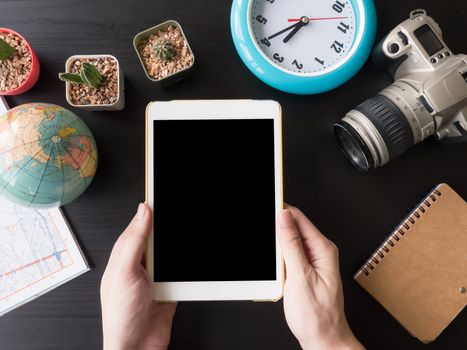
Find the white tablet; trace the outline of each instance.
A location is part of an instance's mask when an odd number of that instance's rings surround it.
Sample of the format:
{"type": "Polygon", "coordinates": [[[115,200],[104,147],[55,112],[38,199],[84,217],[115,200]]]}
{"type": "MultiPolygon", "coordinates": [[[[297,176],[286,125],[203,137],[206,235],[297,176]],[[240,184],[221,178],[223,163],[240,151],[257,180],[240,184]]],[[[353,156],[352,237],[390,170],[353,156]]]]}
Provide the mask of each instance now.
{"type": "Polygon", "coordinates": [[[281,112],[280,104],[272,101],[239,100],[235,101],[178,101],[149,103],[146,113],[146,188],[147,202],[153,211],[154,229],[148,242],[147,257],[148,272],[155,286],[155,299],[163,301],[206,300],[277,300],[281,298],[283,287],[283,265],[279,246],[276,240],[276,219],[282,207],[281,112]]]}

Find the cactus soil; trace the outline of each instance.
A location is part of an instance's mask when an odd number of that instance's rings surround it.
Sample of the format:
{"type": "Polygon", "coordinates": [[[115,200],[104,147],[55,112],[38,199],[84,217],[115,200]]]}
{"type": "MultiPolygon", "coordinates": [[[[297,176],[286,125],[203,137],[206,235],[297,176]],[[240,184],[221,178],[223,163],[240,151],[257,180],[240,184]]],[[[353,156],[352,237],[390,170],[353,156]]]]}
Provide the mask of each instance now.
{"type": "Polygon", "coordinates": [[[32,58],[31,53],[26,42],[17,36],[11,33],[0,33],[0,38],[4,40],[5,42],[16,50],[16,54],[4,61],[0,61],[0,93],[14,90],[23,84],[30,74],[32,67],[32,58]]]}
{"type": "Polygon", "coordinates": [[[139,47],[139,51],[148,75],[157,80],[159,80],[190,67],[194,59],[188,47],[188,45],[181,32],[177,27],[172,25],[150,36],[146,39],[141,41],[139,47]],[[156,45],[162,40],[165,42],[171,43],[174,50],[174,55],[171,55],[170,59],[165,59],[159,56],[155,49],[156,45]]]}
{"type": "Polygon", "coordinates": [[[118,86],[118,66],[116,61],[107,57],[101,58],[82,58],[74,61],[71,67],[71,73],[79,74],[81,69],[81,65],[86,62],[93,64],[104,78],[103,84],[96,89],[90,86],[82,84],[70,84],[70,91],[69,91],[71,102],[76,105],[103,105],[112,104],[117,101],[119,91],[118,86]]]}

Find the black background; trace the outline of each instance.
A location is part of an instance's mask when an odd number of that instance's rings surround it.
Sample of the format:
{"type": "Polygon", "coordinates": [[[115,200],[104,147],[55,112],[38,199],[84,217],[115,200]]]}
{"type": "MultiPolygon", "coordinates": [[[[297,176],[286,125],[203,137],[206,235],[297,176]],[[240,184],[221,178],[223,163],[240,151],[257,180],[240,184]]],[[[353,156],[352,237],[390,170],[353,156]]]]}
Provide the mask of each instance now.
{"type": "Polygon", "coordinates": [[[154,121],[154,155],[153,159],[154,183],[154,281],[165,282],[276,280],[275,228],[274,119],[259,119],[254,120],[162,120],[154,121]]]}
{"type": "MultiPolygon", "coordinates": [[[[110,53],[118,57],[126,79],[126,109],[121,112],[89,113],[78,111],[95,135],[99,150],[100,162],[97,175],[92,185],[82,197],[65,207],[65,212],[93,267],[92,271],[0,319],[0,349],[97,349],[102,345],[99,294],[99,283],[113,243],[135,213],[138,203],[144,199],[144,110],[150,100],[233,98],[276,99],[283,106],[284,178],[285,200],[301,208],[340,249],[341,272],[344,286],[347,317],[357,337],[370,349],[467,349],[467,312],[463,312],[433,344],[424,345],[410,335],[365,292],[352,279],[354,272],[414,204],[437,183],[447,182],[467,199],[467,145],[444,146],[428,139],[385,167],[366,174],[358,173],[341,154],[332,134],[332,125],[349,110],[391,83],[391,78],[384,72],[373,72],[366,67],[348,83],[331,92],[316,96],[292,96],[273,90],[252,76],[236,54],[229,31],[230,1],[146,0],[120,1],[108,0],[0,0],[0,24],[18,31],[28,38],[38,53],[42,70],[40,81],[29,93],[8,100],[12,105],[32,101],[52,102],[66,106],[65,85],[57,79],[57,73],[63,70],[67,58],[74,54],[110,53]],[[145,77],[132,46],[133,34],[167,19],[180,20],[196,56],[196,71],[189,79],[166,89],[158,89],[145,77]]],[[[171,349],[299,349],[286,324],[281,303],[221,302],[180,303],[174,324],[171,349]]],[[[378,26],[377,41],[383,37],[415,8],[425,8],[440,24],[447,44],[454,53],[467,53],[465,36],[467,19],[465,0],[377,0],[378,26]]]]}

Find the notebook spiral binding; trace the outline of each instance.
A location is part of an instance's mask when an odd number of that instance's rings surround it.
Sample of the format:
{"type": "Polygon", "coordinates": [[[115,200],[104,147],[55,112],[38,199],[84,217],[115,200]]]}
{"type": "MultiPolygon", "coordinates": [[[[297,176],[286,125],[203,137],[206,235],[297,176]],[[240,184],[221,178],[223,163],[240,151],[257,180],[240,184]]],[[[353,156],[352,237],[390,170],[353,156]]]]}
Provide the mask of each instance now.
{"type": "Polygon", "coordinates": [[[385,256],[410,229],[410,227],[416,223],[422,216],[442,194],[439,190],[435,189],[424,199],[419,204],[409,215],[393,232],[376,250],[370,258],[365,263],[361,268],[361,270],[367,277],[376,266],[385,256]]]}

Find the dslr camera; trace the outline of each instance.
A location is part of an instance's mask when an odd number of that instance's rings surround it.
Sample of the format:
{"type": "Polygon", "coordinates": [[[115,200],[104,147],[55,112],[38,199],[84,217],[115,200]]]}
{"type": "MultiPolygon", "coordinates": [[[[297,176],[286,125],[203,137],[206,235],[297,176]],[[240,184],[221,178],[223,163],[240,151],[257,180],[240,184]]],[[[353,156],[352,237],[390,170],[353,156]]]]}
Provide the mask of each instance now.
{"type": "Polygon", "coordinates": [[[346,157],[362,172],[382,166],[398,156],[414,145],[433,135],[444,142],[467,142],[467,56],[463,54],[454,55],[444,43],[441,30],[437,23],[422,10],[415,10],[410,13],[410,18],[397,26],[373,51],[373,63],[381,64],[387,61],[392,62],[388,69],[395,79],[394,83],[347,113],[343,119],[334,126],[335,134],[346,157]]]}

